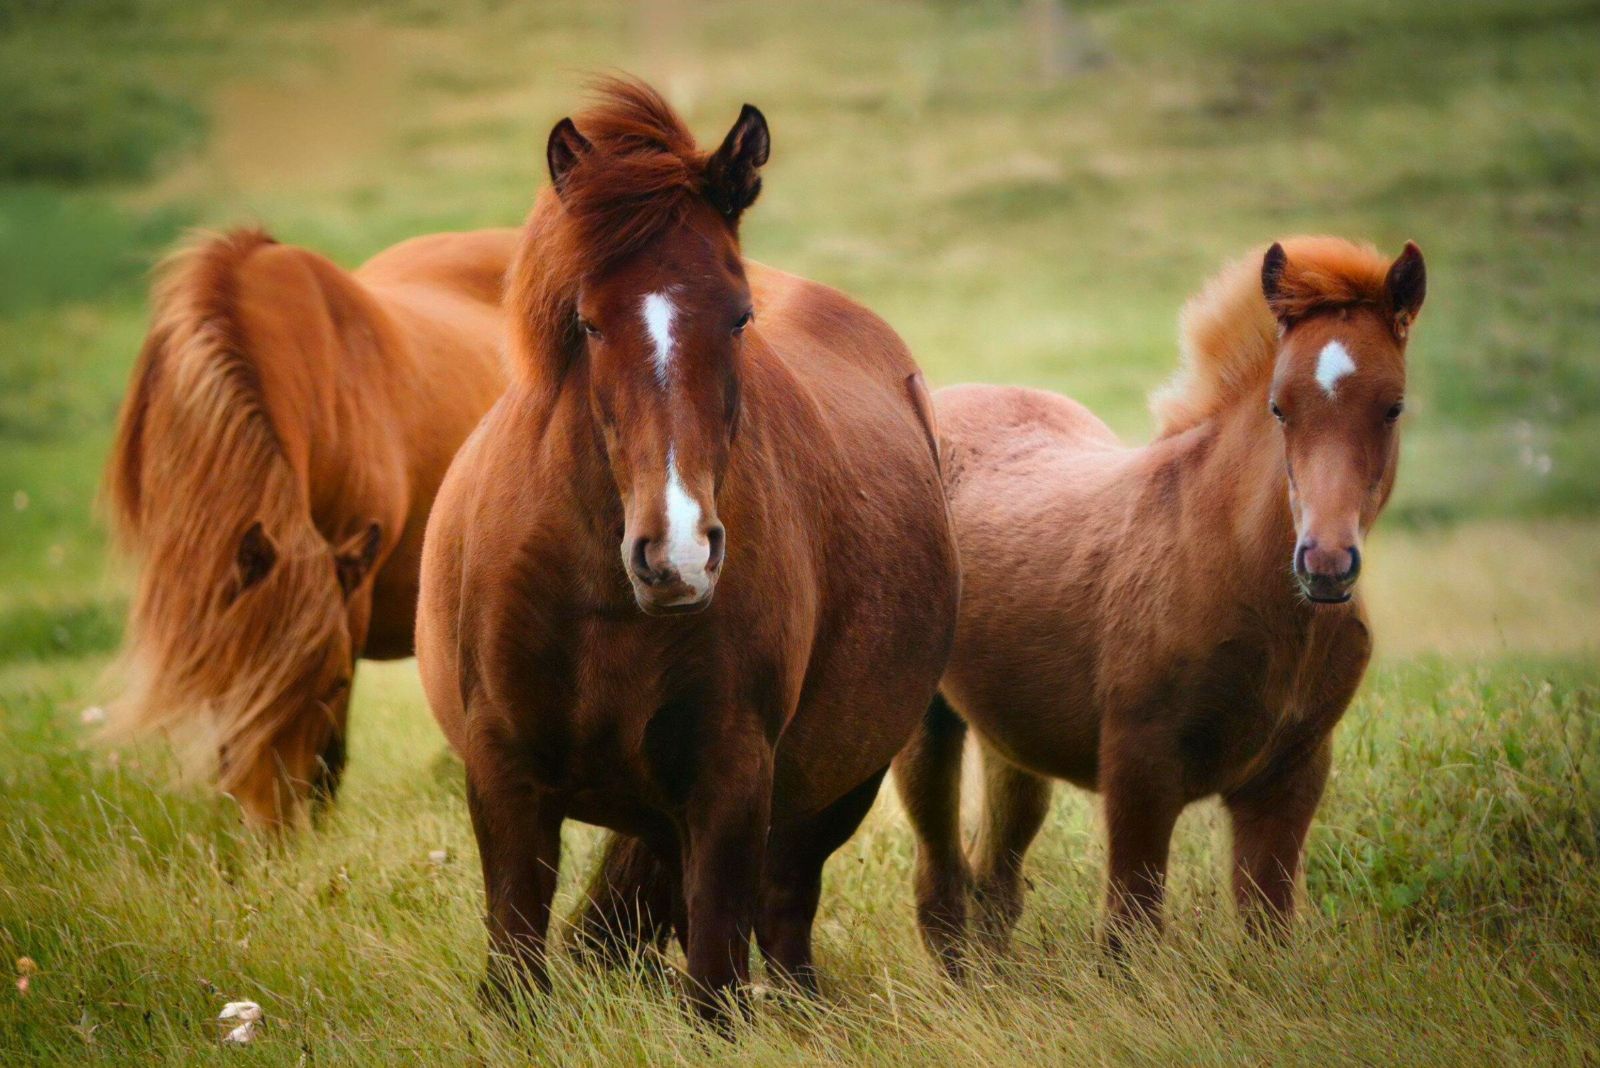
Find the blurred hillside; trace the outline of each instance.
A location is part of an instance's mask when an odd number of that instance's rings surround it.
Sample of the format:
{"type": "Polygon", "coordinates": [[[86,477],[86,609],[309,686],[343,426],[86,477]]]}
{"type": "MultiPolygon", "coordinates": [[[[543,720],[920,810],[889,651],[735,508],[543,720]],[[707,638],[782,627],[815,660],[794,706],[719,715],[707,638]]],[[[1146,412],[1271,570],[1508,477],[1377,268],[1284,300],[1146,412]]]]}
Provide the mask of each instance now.
{"type": "MultiPolygon", "coordinates": [[[[1431,295],[1415,337],[1404,469],[1385,531],[1416,530],[1418,566],[1483,577],[1519,601],[1517,627],[1571,630],[1573,620],[1539,611],[1544,591],[1498,575],[1506,559],[1522,560],[1547,587],[1592,603],[1600,590],[1599,485],[1592,461],[1600,452],[1600,124],[1600,3],[1564,1],[1451,3],[956,3],[511,3],[410,0],[375,11],[357,4],[193,2],[189,0],[10,0],[0,13],[0,409],[0,526],[0,574],[18,591],[103,598],[102,541],[88,510],[117,400],[144,326],[147,268],[186,228],[256,221],[351,265],[392,241],[428,230],[508,224],[521,218],[543,178],[541,145],[552,122],[581,106],[585,74],[620,67],[658,83],[706,140],[720,136],[744,99],[760,104],[771,121],[775,147],[762,201],[745,224],[749,254],[845,288],[901,329],[937,385],[972,379],[1036,384],[1077,395],[1134,440],[1149,433],[1143,397],[1173,369],[1178,306],[1223,261],[1286,232],[1329,231],[1369,238],[1390,250],[1415,237],[1428,253],[1431,295]]],[[[1468,615],[1483,591],[1444,581],[1404,597],[1461,595],[1468,615]]],[[[114,634],[109,616],[86,631],[114,634]]]]}

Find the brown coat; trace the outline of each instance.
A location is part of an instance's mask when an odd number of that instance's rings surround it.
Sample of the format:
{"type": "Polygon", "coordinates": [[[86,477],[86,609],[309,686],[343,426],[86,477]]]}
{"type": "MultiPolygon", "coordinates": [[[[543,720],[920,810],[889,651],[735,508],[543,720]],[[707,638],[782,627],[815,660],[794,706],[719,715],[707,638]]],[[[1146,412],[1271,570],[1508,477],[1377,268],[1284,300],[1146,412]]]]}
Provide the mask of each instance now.
{"type": "Polygon", "coordinates": [[[129,688],[111,707],[119,731],[170,731],[219,761],[220,788],[236,797],[252,825],[276,826],[300,820],[313,790],[332,796],[343,764],[345,720],[355,659],[411,655],[422,534],[433,495],[456,448],[505,386],[500,297],[517,232],[502,230],[429,236],[402,243],[349,273],[309,250],[279,244],[260,231],[239,231],[203,240],[173,259],[158,290],[154,321],[136,365],[107,472],[107,491],[119,539],[140,564],[124,660],[129,688]]]}
{"type": "Polygon", "coordinates": [[[927,942],[951,968],[959,967],[968,887],[977,895],[984,938],[999,946],[1021,911],[1021,857],[1045,818],[1052,778],[1103,793],[1110,846],[1108,937],[1114,944],[1132,921],[1158,919],[1171,828],[1186,804],[1220,794],[1233,818],[1239,902],[1285,917],[1292,906],[1305,834],[1328,772],[1331,732],[1355,692],[1371,653],[1371,636],[1355,585],[1362,539],[1388,496],[1395,477],[1405,335],[1422,299],[1421,258],[1412,246],[1393,266],[1368,249],[1332,239],[1302,237],[1226,272],[1185,310],[1187,372],[1161,401],[1162,434],[1148,446],[1128,449],[1082,404],[1033,390],[964,386],[940,391],[935,400],[945,447],[945,478],[963,564],[963,600],[952,658],[924,728],[897,765],[897,780],[919,838],[918,911],[927,942]],[[962,722],[973,727],[983,751],[987,803],[973,868],[961,850],[957,818],[962,722]]]}

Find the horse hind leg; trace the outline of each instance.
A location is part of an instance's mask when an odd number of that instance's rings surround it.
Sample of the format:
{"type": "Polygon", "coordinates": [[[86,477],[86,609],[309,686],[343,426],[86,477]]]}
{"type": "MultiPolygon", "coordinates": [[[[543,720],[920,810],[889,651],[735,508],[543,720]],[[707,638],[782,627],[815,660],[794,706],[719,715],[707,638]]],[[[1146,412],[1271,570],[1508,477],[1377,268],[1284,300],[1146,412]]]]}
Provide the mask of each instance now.
{"type": "Polygon", "coordinates": [[[802,823],[774,833],[769,842],[756,923],[757,940],[772,978],[811,995],[817,993],[817,974],[812,952],[812,930],[820,898],[823,869],[827,859],[854,834],[876,799],[883,778],[887,771],[887,766],[821,812],[802,823]]]}
{"type": "Polygon", "coordinates": [[[569,920],[569,943],[577,954],[603,966],[619,966],[648,948],[663,949],[676,928],[682,939],[682,877],[676,861],[668,862],[662,852],[638,837],[614,833],[608,836],[601,856],[578,907],[569,920]]]}
{"type": "Polygon", "coordinates": [[[914,735],[892,764],[897,791],[917,840],[914,886],[919,930],[929,950],[953,980],[962,977],[968,889],[972,882],[960,836],[960,787],[966,726],[940,693],[935,695],[914,735]]]}
{"type": "Polygon", "coordinates": [[[987,952],[997,955],[1007,950],[1012,932],[1022,913],[1025,885],[1023,874],[1024,855],[1041,828],[1048,812],[1053,784],[1047,779],[1018,767],[985,744],[981,747],[984,784],[984,814],[974,852],[974,874],[973,891],[978,942],[987,952]]]}

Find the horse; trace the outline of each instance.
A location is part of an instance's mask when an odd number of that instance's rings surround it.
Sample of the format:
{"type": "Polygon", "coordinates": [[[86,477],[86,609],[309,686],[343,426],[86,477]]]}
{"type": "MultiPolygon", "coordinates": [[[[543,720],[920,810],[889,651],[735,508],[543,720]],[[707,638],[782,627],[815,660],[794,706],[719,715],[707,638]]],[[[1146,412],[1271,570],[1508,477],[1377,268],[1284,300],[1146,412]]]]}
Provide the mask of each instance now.
{"type": "Polygon", "coordinates": [[[446,736],[463,757],[486,894],[491,960],[480,992],[493,1005],[520,988],[549,988],[545,943],[566,818],[618,831],[597,877],[595,929],[623,929],[641,944],[674,926],[686,949],[689,999],[700,1017],[726,1027],[747,1005],[751,929],[775,979],[815,988],[811,935],[824,862],[859,826],[888,768],[933,696],[953,634],[960,576],[940,480],[930,397],[910,352],[885,322],[837,291],[742,258],[738,223],[759,192],[771,141],[765,117],[748,104],[715,151],[702,152],[678,115],[651,87],[629,80],[605,81],[592,108],[556,124],[546,144],[551,185],[537,196],[508,288],[515,380],[450,466],[425,538],[417,648],[427,698],[446,736]]]}
{"type": "Polygon", "coordinates": [[[456,448],[505,387],[501,285],[518,237],[514,229],[426,236],[387,249],[351,274],[311,251],[279,243],[257,228],[201,238],[169,259],[158,281],[152,325],[135,363],[105,475],[105,495],[118,544],[139,562],[121,665],[124,689],[107,710],[113,738],[158,730],[214,765],[219,788],[237,801],[247,825],[280,831],[304,825],[318,798],[332,800],[345,763],[349,691],[356,659],[411,656],[423,529],[435,491],[456,448]]]}
{"type": "Polygon", "coordinates": [[[1331,766],[1331,735],[1363,676],[1373,643],[1357,587],[1363,539],[1388,499],[1396,476],[1408,336],[1425,294],[1425,261],[1412,243],[1391,263],[1366,246],[1323,236],[1286,240],[1223,271],[1186,305],[1181,321],[1186,367],[1154,401],[1159,433],[1146,447],[1126,447],[1087,408],[1062,396],[1026,389],[959,385],[936,394],[946,484],[963,564],[963,592],[955,646],[937,698],[895,768],[896,785],[917,838],[915,894],[919,929],[936,959],[958,979],[971,952],[1002,953],[1023,908],[1023,856],[1046,819],[1053,779],[1100,792],[1110,850],[1101,941],[1118,959],[1130,934],[1159,928],[1170,836],[1181,810],[1199,799],[1219,795],[1232,822],[1234,896],[1252,931],[1282,931],[1293,916],[1306,836],[1331,766]],[[962,849],[959,804],[963,742],[970,726],[981,754],[984,809],[970,858],[962,849]],[[969,896],[977,914],[976,939],[967,936],[969,896]]]}

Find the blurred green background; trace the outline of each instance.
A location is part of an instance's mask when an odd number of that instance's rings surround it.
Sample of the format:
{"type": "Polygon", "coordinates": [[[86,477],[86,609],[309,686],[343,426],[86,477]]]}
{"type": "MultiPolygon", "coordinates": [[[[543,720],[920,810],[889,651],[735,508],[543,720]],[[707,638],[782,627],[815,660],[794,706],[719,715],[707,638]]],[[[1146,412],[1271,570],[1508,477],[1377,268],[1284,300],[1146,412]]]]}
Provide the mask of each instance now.
{"type": "MultiPolygon", "coordinates": [[[[0,1058],[206,1061],[206,1023],[227,996],[259,997],[275,1024],[265,1061],[412,1060],[438,1043],[482,1061],[679,1059],[730,1063],[1170,1060],[1213,1063],[1593,1058],[1600,1025],[1600,474],[1600,3],[1584,0],[1278,2],[1054,0],[793,3],[408,0],[377,7],[333,0],[0,0],[0,967],[25,954],[40,962],[33,1001],[0,1003],[0,1058]],[[408,664],[364,668],[358,677],[350,778],[331,823],[287,853],[266,855],[201,786],[174,789],[171,762],[157,747],[105,752],[78,722],[121,631],[127,577],[110,563],[93,502],[115,412],[147,322],[150,268],[187,228],[255,222],[352,266],[386,245],[426,231],[516,224],[542,183],[547,130],[582,104],[586,76],[620,68],[657,84],[705,141],[720,138],[747,99],[765,110],[774,139],[763,195],[743,226],[749,255],[850,291],[901,330],[936,385],[975,380],[1035,384],[1079,397],[1133,442],[1150,434],[1144,398],[1175,369],[1178,307],[1222,263],[1286,233],[1327,232],[1426,250],[1430,293],[1410,348],[1411,385],[1398,494],[1367,547],[1367,576],[1380,660],[1340,735],[1337,770],[1310,846],[1311,932],[1280,958],[1216,939],[1221,823],[1205,807],[1179,832],[1174,955],[1156,958],[1131,990],[1098,973],[1091,947],[1100,856],[1093,801],[1065,789],[1032,864],[1038,885],[1023,927],[1024,971],[969,1003],[938,984],[911,931],[908,833],[882,808],[830,869],[819,954],[833,984],[826,1024],[767,1019],[744,1046],[708,1050],[656,987],[570,977],[536,1048],[475,1013],[469,996],[483,952],[477,879],[459,780],[408,664]]],[[[594,838],[574,828],[561,892],[569,902],[594,838]]]]}
{"type": "Polygon", "coordinates": [[[720,136],[744,99],[760,104],[773,126],[774,150],[762,200],[744,228],[750,255],[850,290],[904,333],[936,384],[983,379],[1062,389],[1091,405],[1132,440],[1149,433],[1143,398],[1175,367],[1175,311],[1221,262],[1280,235],[1313,230],[1371,239],[1388,251],[1414,237],[1428,254],[1431,293],[1412,348],[1412,392],[1400,489],[1378,537],[1408,531],[1373,584],[1380,614],[1401,617],[1400,642],[1591,648],[1600,636],[1588,608],[1600,597],[1600,476],[1600,242],[1600,4],[1568,0],[1432,3],[809,2],[804,4],[407,2],[385,5],[97,0],[6,0],[0,15],[0,506],[0,645],[38,645],[51,632],[101,648],[115,637],[117,613],[95,610],[121,587],[103,576],[103,539],[89,509],[114,410],[145,323],[148,268],[187,228],[254,221],[351,266],[387,244],[425,231],[516,223],[542,180],[541,146],[550,124],[580,106],[587,73],[622,68],[657,82],[705,139],[720,136]],[[1439,616],[1457,631],[1411,642],[1439,616]]]}

